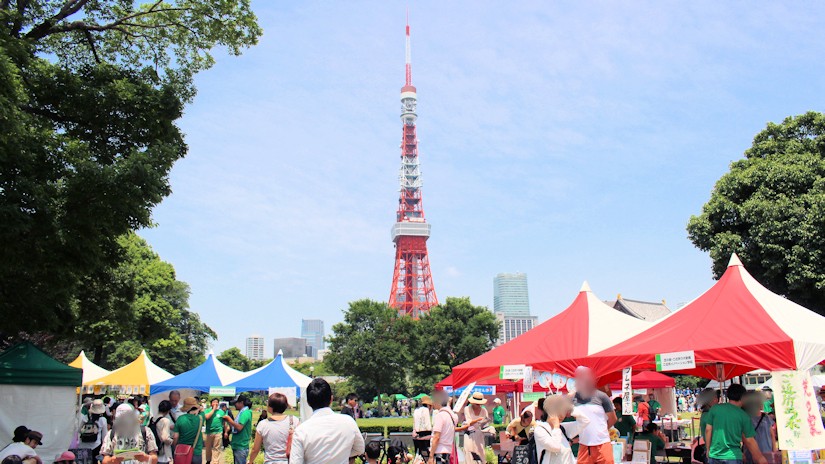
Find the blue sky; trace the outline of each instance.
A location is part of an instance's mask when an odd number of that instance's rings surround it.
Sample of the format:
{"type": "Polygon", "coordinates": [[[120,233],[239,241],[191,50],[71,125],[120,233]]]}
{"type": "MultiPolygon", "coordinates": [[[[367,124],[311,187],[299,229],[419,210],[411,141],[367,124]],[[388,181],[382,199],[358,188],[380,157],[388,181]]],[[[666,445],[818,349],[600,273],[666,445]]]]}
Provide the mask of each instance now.
{"type": "MultiPolygon", "coordinates": [[[[424,207],[433,232],[428,245],[438,297],[470,296],[475,304],[492,306],[492,279],[497,272],[527,272],[532,311],[543,320],[566,308],[585,279],[600,298],[666,299],[672,308],[693,298],[712,285],[709,258],[686,239],[685,224],[709,197],[713,185],[767,123],[810,110],[822,110],[825,72],[824,6],[806,2],[409,2],[414,83],[418,87],[420,152],[424,182],[424,207]]],[[[388,299],[394,254],[389,234],[397,203],[401,128],[399,94],[403,81],[405,2],[277,2],[261,0],[252,3],[265,31],[259,45],[238,58],[218,54],[217,66],[197,77],[198,95],[180,122],[191,150],[170,176],[174,193],[155,210],[156,228],[140,232],[192,288],[191,306],[220,334],[214,350],[240,346],[252,332],[264,335],[270,352],[273,337],[299,336],[301,318],[322,318],[331,327],[352,299],[388,299]]]]}

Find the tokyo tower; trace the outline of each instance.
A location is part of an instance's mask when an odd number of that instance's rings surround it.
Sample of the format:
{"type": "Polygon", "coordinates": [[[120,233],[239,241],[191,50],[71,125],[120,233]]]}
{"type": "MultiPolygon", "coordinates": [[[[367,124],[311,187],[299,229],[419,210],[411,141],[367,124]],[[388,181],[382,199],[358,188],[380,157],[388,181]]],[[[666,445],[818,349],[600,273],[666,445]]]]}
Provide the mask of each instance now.
{"type": "Polygon", "coordinates": [[[417,318],[438,304],[431,273],[426,243],[430,235],[430,224],[426,223],[423,209],[421,188],[422,183],[418,153],[418,143],[416,133],[416,113],[417,95],[411,77],[410,28],[407,20],[406,31],[406,74],[405,84],[401,91],[401,117],[403,124],[403,132],[401,146],[400,195],[396,221],[391,233],[396,250],[395,263],[389,305],[401,314],[417,318]]]}

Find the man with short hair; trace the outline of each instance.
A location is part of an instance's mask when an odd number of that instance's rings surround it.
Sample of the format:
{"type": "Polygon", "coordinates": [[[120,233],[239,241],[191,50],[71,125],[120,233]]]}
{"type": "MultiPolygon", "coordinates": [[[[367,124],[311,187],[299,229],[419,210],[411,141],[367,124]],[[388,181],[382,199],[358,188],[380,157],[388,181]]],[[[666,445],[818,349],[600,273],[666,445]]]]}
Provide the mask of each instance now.
{"type": "Polygon", "coordinates": [[[742,399],[746,392],[746,388],[739,384],[731,384],[727,391],[728,403],[721,403],[714,406],[703,417],[707,415],[705,434],[705,440],[707,444],[708,464],[734,464],[743,462],[742,445],[746,446],[753,458],[754,464],[766,464],[767,460],[762,453],[755,439],[755,430],[750,417],[742,408],[742,399]]]}
{"type": "Polygon", "coordinates": [[[341,414],[348,415],[354,419],[357,419],[357,415],[356,411],[358,402],[358,396],[354,393],[349,393],[346,397],[345,404],[342,409],[341,414]]]}
{"type": "Polygon", "coordinates": [[[433,404],[432,399],[428,396],[424,396],[421,400],[420,406],[413,411],[413,437],[420,439],[426,438],[431,436],[433,428],[432,421],[432,410],[433,404]]]}
{"type": "Polygon", "coordinates": [[[620,437],[627,437],[629,443],[633,442],[636,426],[636,422],[633,415],[625,415],[622,410],[623,406],[623,401],[621,396],[613,399],[614,408],[617,416],[617,421],[613,426],[618,430],[620,437]]]}
{"type": "Polygon", "coordinates": [[[381,455],[382,449],[382,445],[380,441],[373,441],[366,445],[365,453],[367,460],[367,464],[379,464],[378,461],[381,455]]]}
{"type": "Polygon", "coordinates": [[[589,419],[590,425],[579,433],[578,464],[614,464],[612,448],[610,441],[609,429],[617,422],[616,412],[608,395],[596,388],[596,381],[593,373],[590,368],[581,366],[576,369],[575,383],[576,391],[574,399],[574,404],[580,412],[589,419]]]}
{"type": "Polygon", "coordinates": [[[649,405],[649,413],[650,421],[655,421],[660,418],[661,410],[661,404],[656,400],[655,396],[652,392],[649,396],[648,407],[649,405]]]}
{"type": "Polygon", "coordinates": [[[435,401],[440,407],[439,411],[434,415],[433,422],[433,432],[431,440],[429,464],[448,464],[453,450],[455,430],[458,418],[456,414],[448,407],[449,403],[449,397],[443,392],[437,392],[435,401]]]}
{"type": "Polygon", "coordinates": [[[180,404],[181,395],[178,390],[171,390],[168,396],[168,399],[172,406],[172,410],[170,410],[169,416],[173,422],[176,422],[177,418],[183,414],[180,408],[180,404]]]}
{"type": "Polygon", "coordinates": [[[252,402],[246,396],[240,395],[235,400],[235,407],[238,411],[238,415],[237,420],[233,419],[230,415],[226,415],[222,418],[230,427],[232,434],[233,432],[231,443],[234,464],[246,464],[249,453],[249,449],[251,437],[252,421],[252,413],[250,409],[252,402]]]}
{"type": "Polygon", "coordinates": [[[26,433],[22,441],[17,442],[13,442],[0,451],[0,461],[9,456],[15,455],[19,457],[23,460],[34,459],[40,464],[42,464],[42,461],[35,451],[36,447],[42,445],[43,434],[39,432],[26,429],[26,433]]]}
{"type": "Polygon", "coordinates": [[[351,458],[364,454],[365,448],[364,439],[354,419],[344,414],[334,414],[330,406],[333,399],[331,387],[323,378],[316,378],[308,386],[306,392],[306,399],[313,412],[312,416],[295,429],[290,456],[290,464],[347,464],[351,458]]]}

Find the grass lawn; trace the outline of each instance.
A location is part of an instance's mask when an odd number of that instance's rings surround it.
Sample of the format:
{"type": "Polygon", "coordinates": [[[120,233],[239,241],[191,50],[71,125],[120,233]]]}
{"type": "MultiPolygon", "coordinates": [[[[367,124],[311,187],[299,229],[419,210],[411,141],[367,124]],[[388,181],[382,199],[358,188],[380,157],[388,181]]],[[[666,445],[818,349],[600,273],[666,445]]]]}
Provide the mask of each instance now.
{"type": "Polygon", "coordinates": [[[412,427],[413,423],[413,419],[410,417],[405,418],[399,417],[389,417],[387,418],[380,418],[358,419],[357,423],[359,427],[364,427],[381,426],[392,427],[405,426],[412,427]]]}

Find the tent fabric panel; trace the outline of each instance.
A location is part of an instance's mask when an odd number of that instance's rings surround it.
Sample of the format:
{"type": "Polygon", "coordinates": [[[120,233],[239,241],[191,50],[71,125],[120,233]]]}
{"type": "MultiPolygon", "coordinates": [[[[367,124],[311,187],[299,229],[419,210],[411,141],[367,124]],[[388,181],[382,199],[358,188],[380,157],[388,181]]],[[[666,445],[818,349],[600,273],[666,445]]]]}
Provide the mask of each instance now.
{"type": "Polygon", "coordinates": [[[83,370],[82,380],[84,384],[109,374],[110,371],[99,366],[90,360],[86,355],[84,351],[81,351],[77,358],[67,365],[71,367],[79,368],[83,370]]]}
{"type": "Polygon", "coordinates": [[[23,342],[9,348],[0,355],[0,384],[11,385],[27,385],[66,386],[77,387],[82,385],[82,370],[64,364],[54,359],[29,342],[23,342]]]}
{"type": "MultiPolygon", "coordinates": [[[[669,376],[653,371],[642,371],[632,375],[631,380],[631,386],[635,389],[656,389],[671,388],[675,387],[675,379],[669,376]]],[[[610,384],[610,389],[616,391],[621,389],[621,382],[615,382],[610,384]]]]}
{"type": "Polygon", "coordinates": [[[69,448],[75,432],[78,428],[78,401],[75,386],[0,385],[0,437],[4,437],[1,442],[6,443],[16,427],[22,424],[43,434],[43,445],[38,447],[36,451],[45,463],[50,463],[61,453],[69,448]]]}

